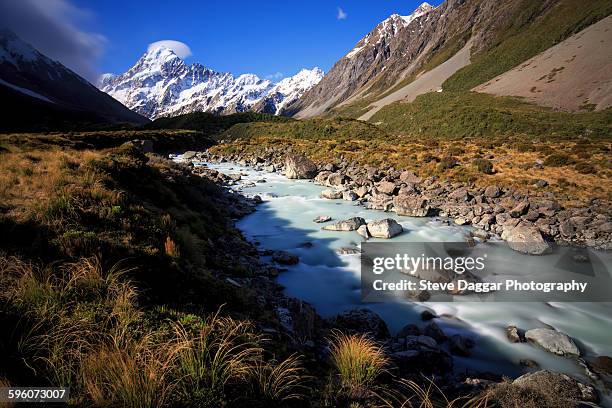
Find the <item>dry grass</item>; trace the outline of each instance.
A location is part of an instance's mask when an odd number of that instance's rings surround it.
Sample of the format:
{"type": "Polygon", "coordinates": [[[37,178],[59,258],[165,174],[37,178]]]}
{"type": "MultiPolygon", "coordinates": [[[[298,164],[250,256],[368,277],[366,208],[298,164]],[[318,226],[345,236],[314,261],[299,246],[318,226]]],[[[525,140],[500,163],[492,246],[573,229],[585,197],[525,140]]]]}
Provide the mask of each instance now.
{"type": "Polygon", "coordinates": [[[337,331],[331,339],[331,360],[333,365],[338,373],[342,392],[347,394],[351,398],[365,398],[372,392],[372,388],[377,378],[385,371],[388,361],[382,348],[365,335],[346,335],[337,331]]]}
{"type": "Polygon", "coordinates": [[[612,203],[612,169],[609,157],[612,143],[599,140],[583,147],[583,142],[557,141],[522,142],[518,139],[471,139],[460,142],[445,140],[416,140],[412,137],[405,136],[382,139],[353,139],[341,140],[325,139],[317,140],[288,138],[280,140],[276,137],[260,136],[247,139],[240,139],[212,147],[213,152],[228,154],[239,152],[261,154],[266,148],[281,145],[290,146],[292,150],[301,152],[319,163],[339,162],[341,157],[360,164],[411,170],[425,177],[433,175],[446,180],[473,183],[478,186],[485,186],[496,183],[536,196],[551,192],[555,194],[560,202],[572,206],[583,205],[593,198],[599,198],[612,203]],[[542,162],[554,151],[563,151],[572,159],[569,164],[557,167],[536,165],[538,161],[542,162]],[[474,165],[474,161],[483,158],[489,160],[493,167],[493,174],[485,174],[474,165]],[[440,167],[439,162],[450,153],[458,160],[458,166],[447,169],[440,167]],[[575,163],[590,163],[594,169],[590,174],[584,174],[584,166],[576,167],[575,163]],[[534,187],[536,180],[546,180],[549,185],[543,189],[534,187]]]}
{"type": "Polygon", "coordinates": [[[175,327],[174,355],[176,360],[175,365],[178,371],[177,375],[180,380],[178,392],[186,401],[199,401],[196,405],[213,406],[223,399],[225,388],[231,381],[244,382],[248,379],[253,365],[261,359],[262,348],[258,345],[263,339],[253,332],[253,327],[247,322],[241,322],[214,314],[205,320],[203,324],[194,335],[183,326],[178,323],[175,327]]]}
{"type": "Polygon", "coordinates": [[[84,387],[87,394],[95,406],[119,406],[135,408],[158,407],[163,406],[170,394],[172,387],[169,377],[171,370],[171,358],[168,354],[168,348],[166,344],[154,341],[150,335],[136,341],[131,340],[123,344],[110,344],[94,350],[85,357],[81,367],[84,387]]]}
{"type": "Polygon", "coordinates": [[[487,396],[465,397],[450,398],[430,379],[426,379],[424,386],[412,380],[406,379],[398,379],[391,390],[385,390],[377,395],[381,402],[380,407],[397,408],[485,408],[489,406],[489,401],[487,396]]]}
{"type": "Polygon", "coordinates": [[[310,378],[306,373],[301,364],[300,356],[292,355],[279,363],[271,364],[260,362],[255,365],[252,373],[254,380],[254,394],[260,396],[260,400],[270,405],[277,403],[295,400],[299,400],[304,398],[309,389],[306,383],[310,378]]]}
{"type": "Polygon", "coordinates": [[[179,258],[180,256],[180,251],[178,246],[175,241],[168,236],[166,239],[164,246],[166,255],[167,255],[173,258],[179,258]]]}

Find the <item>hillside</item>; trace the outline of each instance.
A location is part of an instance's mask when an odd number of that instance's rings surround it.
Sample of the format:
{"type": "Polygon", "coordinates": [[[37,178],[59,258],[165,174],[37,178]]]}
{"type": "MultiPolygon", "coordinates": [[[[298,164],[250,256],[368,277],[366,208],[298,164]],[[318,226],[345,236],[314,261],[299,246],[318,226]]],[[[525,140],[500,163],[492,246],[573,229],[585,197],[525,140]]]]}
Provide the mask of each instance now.
{"type": "Polygon", "coordinates": [[[111,97],[100,91],[91,84],[58,62],[54,61],[43,55],[9,31],[3,30],[0,34],[0,93],[4,107],[0,124],[0,128],[6,131],[21,130],[68,129],[123,123],[142,124],[149,120],[131,111],[111,97]]]}
{"type": "Polygon", "coordinates": [[[367,112],[398,100],[412,100],[417,94],[437,88],[467,91],[517,66],[521,63],[609,15],[612,11],[612,6],[609,1],[599,0],[586,3],[574,0],[550,0],[543,2],[517,0],[501,3],[490,0],[472,0],[459,2],[447,1],[413,19],[407,24],[390,31],[388,27],[395,17],[391,16],[360,41],[354,49],[336,63],[319,84],[305,94],[292,108],[294,115],[299,118],[325,114],[367,118],[373,114],[367,112]],[[362,45],[386,28],[386,36],[373,47],[361,49],[362,45]],[[465,53],[464,46],[470,41],[469,56],[456,53],[465,53]],[[468,56],[470,63],[465,65],[468,56]]]}
{"type": "Polygon", "coordinates": [[[505,95],[521,97],[528,101],[557,109],[570,111],[589,110],[602,110],[612,106],[612,80],[609,75],[612,70],[612,58],[606,50],[612,48],[612,17],[609,16],[514,68],[473,89],[475,91],[498,95],[505,95]]]}

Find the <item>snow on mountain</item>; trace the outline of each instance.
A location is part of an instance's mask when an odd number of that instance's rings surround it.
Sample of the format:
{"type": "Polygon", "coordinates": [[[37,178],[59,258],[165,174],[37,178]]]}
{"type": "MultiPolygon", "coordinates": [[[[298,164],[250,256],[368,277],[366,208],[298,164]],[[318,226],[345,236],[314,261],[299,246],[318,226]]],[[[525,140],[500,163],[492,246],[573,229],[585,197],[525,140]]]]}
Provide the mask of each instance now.
{"type": "Polygon", "coordinates": [[[99,79],[99,86],[102,91],[106,92],[136,112],[153,119],[164,116],[172,116],[197,111],[203,111],[219,114],[227,114],[255,110],[264,111],[255,106],[261,106],[261,102],[269,96],[273,96],[275,106],[280,106],[271,113],[278,114],[287,101],[296,99],[321,80],[322,73],[317,67],[311,71],[303,70],[294,77],[287,78],[277,84],[260,78],[253,74],[243,74],[236,77],[229,73],[216,72],[197,63],[188,65],[169,48],[161,46],[148,50],[129,71],[121,75],[105,74],[99,79]]]}
{"type": "Polygon", "coordinates": [[[420,17],[435,9],[436,8],[425,2],[424,2],[408,16],[402,16],[398,14],[393,14],[389,17],[378,24],[376,28],[360,41],[345,57],[350,59],[362,51],[366,47],[374,46],[383,42],[387,43],[391,39],[403,28],[408,26],[411,22],[420,17]]]}
{"type": "Polygon", "coordinates": [[[272,88],[267,96],[261,101],[259,105],[255,107],[257,111],[279,115],[284,114],[287,108],[296,101],[307,91],[320,82],[324,75],[323,71],[317,67],[310,69],[303,69],[295,75],[284,79],[279,82],[272,88]]]}

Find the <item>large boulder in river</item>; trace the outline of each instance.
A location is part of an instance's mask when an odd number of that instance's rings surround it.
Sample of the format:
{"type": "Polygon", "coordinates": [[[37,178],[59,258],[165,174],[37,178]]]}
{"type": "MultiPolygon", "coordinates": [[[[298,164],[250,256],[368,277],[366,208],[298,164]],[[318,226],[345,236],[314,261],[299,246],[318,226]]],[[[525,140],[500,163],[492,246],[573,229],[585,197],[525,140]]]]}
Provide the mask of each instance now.
{"type": "Polygon", "coordinates": [[[565,334],[552,329],[544,328],[537,328],[535,329],[529,330],[525,333],[525,337],[528,341],[533,343],[554,354],[565,356],[580,356],[580,352],[577,346],[569,336],[565,334]]]}
{"type": "Polygon", "coordinates": [[[372,237],[377,238],[381,238],[388,239],[401,234],[403,230],[402,226],[393,219],[388,218],[386,219],[372,221],[367,224],[367,228],[368,232],[372,237]]]}
{"type": "Polygon", "coordinates": [[[343,192],[339,190],[330,189],[326,189],[321,192],[320,195],[321,198],[330,199],[341,199],[343,196],[343,192]]]}
{"type": "Polygon", "coordinates": [[[390,337],[390,334],[387,326],[383,319],[375,313],[368,309],[363,308],[350,310],[330,319],[330,323],[336,328],[349,333],[366,333],[378,339],[386,339],[390,337]]]}
{"type": "Polygon", "coordinates": [[[285,165],[285,176],[290,179],[310,179],[314,178],[317,174],[317,166],[311,161],[305,157],[301,155],[294,154],[286,156],[285,165]]]}
{"type": "Polygon", "coordinates": [[[361,225],[367,225],[364,219],[360,217],[354,217],[349,219],[340,221],[329,225],[324,226],[322,229],[330,231],[354,231],[358,229],[361,225]]]}
{"type": "Polygon", "coordinates": [[[506,227],[500,237],[508,242],[509,247],[516,251],[533,255],[541,255],[550,252],[550,246],[544,239],[539,229],[533,226],[521,224],[514,227],[506,227]]]}
{"type": "Polygon", "coordinates": [[[396,214],[401,216],[424,217],[428,215],[430,211],[430,207],[427,200],[421,197],[414,196],[408,195],[400,195],[393,198],[393,204],[394,210],[396,214]]]}

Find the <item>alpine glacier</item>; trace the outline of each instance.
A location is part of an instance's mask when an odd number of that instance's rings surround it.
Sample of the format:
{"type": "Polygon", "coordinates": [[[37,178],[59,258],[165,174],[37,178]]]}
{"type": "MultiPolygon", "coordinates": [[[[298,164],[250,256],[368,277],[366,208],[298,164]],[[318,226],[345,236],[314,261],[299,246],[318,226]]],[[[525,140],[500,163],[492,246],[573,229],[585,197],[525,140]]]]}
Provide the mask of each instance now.
{"type": "Polygon", "coordinates": [[[323,76],[323,72],[318,68],[301,70],[297,75],[284,79],[276,84],[252,74],[243,74],[236,77],[230,73],[217,72],[197,63],[187,65],[171,48],[160,46],[148,50],[133,67],[121,75],[105,74],[100,77],[98,87],[131,109],[151,119],[199,111],[221,114],[227,114],[252,110],[276,114],[282,114],[285,107],[319,82],[323,76]]]}

